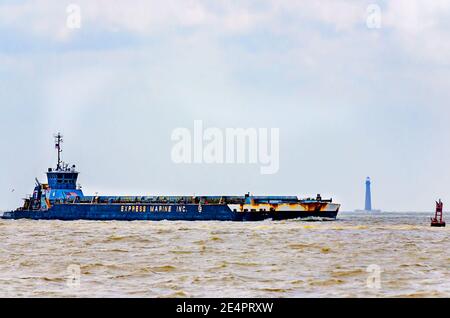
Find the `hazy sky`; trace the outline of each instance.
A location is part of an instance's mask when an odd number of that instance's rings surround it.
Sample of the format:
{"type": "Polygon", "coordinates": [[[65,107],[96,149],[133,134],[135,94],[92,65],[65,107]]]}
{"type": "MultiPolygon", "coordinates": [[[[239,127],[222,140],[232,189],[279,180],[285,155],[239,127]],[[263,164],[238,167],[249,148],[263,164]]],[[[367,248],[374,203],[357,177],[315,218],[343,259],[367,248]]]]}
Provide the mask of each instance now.
{"type": "Polygon", "coordinates": [[[242,194],[248,191],[257,194],[316,195],[331,196],[349,210],[364,207],[364,177],[371,176],[373,180],[373,206],[385,210],[432,210],[435,198],[450,203],[450,1],[397,0],[393,1],[207,0],[154,1],[62,0],[2,0],[0,6],[0,210],[22,205],[21,198],[32,192],[35,177],[45,180],[44,171],[56,163],[52,134],[60,130],[65,136],[63,159],[77,165],[81,173],[79,180],[86,194],[242,194]],[[280,170],[274,175],[261,175],[258,165],[238,165],[176,164],[171,161],[171,132],[178,127],[192,128],[198,118],[208,127],[280,128],[280,170]],[[67,28],[67,6],[72,3],[81,8],[81,29],[67,28]],[[375,2],[381,10],[381,28],[367,28],[368,6],[375,2]]]}

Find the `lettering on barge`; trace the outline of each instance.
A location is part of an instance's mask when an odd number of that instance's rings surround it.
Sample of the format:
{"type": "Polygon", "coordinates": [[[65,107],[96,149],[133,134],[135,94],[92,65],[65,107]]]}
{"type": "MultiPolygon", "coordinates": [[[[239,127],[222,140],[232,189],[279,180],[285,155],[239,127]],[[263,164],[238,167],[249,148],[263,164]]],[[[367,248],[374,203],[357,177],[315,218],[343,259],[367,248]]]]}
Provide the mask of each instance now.
{"type": "Polygon", "coordinates": [[[173,212],[171,211],[178,212],[186,212],[186,206],[182,205],[172,206],[174,205],[122,205],[120,209],[121,212],[143,212],[141,213],[150,212],[173,212]]]}

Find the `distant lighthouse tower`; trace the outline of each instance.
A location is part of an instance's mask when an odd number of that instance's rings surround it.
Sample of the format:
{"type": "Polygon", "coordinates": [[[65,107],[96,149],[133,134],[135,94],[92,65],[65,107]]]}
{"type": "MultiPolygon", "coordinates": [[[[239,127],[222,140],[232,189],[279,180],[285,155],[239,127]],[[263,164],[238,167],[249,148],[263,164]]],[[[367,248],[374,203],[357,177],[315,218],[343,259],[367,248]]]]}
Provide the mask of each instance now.
{"type": "Polygon", "coordinates": [[[371,192],[371,182],[370,177],[367,177],[366,179],[365,186],[366,184],[365,195],[365,211],[372,211],[372,207],[371,192]]]}
{"type": "Polygon", "coordinates": [[[381,212],[381,210],[373,209],[372,206],[371,187],[371,181],[370,177],[367,177],[365,183],[365,205],[364,210],[360,210],[358,209],[354,211],[357,212],[370,212],[374,213],[381,212]]]}

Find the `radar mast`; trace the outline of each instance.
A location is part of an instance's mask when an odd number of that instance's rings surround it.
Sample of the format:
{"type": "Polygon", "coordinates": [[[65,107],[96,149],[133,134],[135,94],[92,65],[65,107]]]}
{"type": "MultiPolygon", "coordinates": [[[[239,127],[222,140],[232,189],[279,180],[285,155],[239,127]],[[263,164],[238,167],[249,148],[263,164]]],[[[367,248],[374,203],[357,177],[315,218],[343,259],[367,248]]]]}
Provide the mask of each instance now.
{"type": "Polygon", "coordinates": [[[62,170],[61,163],[62,163],[61,159],[63,136],[58,131],[58,133],[54,135],[55,141],[55,147],[57,150],[58,159],[57,164],[56,170],[62,170]]]}

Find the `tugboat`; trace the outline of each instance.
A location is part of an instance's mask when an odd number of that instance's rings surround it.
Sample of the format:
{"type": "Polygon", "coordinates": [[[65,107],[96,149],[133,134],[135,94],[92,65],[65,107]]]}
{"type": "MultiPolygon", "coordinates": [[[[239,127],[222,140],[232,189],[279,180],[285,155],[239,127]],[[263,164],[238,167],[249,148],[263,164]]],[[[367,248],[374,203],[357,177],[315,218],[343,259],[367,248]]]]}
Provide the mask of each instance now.
{"type": "Polygon", "coordinates": [[[434,227],[445,227],[446,225],[445,221],[443,219],[443,204],[439,198],[439,201],[436,202],[436,208],[435,217],[433,218],[431,218],[431,226],[434,227]]]}
{"type": "Polygon", "coordinates": [[[44,184],[37,179],[32,197],[26,198],[23,206],[13,211],[5,212],[1,218],[6,219],[81,220],[184,220],[188,221],[201,220],[236,221],[284,220],[288,219],[307,218],[315,220],[324,220],[335,219],[341,204],[333,203],[331,199],[323,199],[319,194],[314,198],[300,199],[296,196],[254,196],[249,193],[242,196],[85,196],[77,183],[78,173],[75,165],[70,166],[61,161],[62,143],[62,136],[59,132],[55,137],[55,145],[58,156],[56,168],[49,168],[47,172],[48,183],[44,184]]]}

